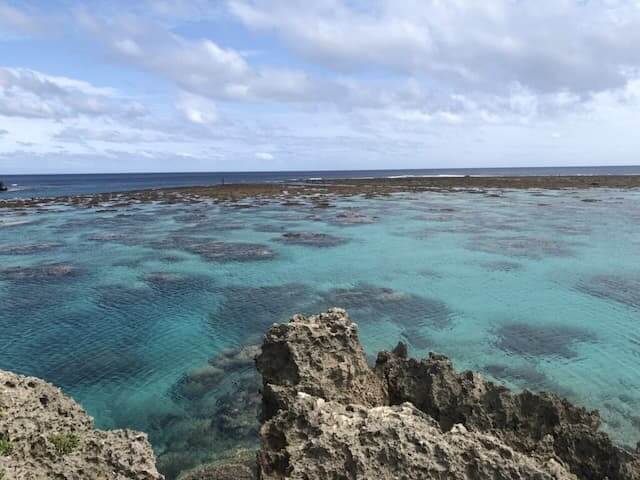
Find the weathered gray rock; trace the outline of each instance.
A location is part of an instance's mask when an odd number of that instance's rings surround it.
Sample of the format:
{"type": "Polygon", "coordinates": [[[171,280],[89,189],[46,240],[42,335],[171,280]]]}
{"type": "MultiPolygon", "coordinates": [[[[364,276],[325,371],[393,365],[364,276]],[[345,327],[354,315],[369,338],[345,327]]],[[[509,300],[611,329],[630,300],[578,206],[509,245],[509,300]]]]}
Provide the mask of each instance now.
{"type": "Polygon", "coordinates": [[[343,310],[333,309],[326,313],[310,317],[294,316],[288,324],[273,326],[266,336],[257,365],[263,377],[263,425],[261,430],[262,448],[259,458],[259,468],[262,479],[305,478],[390,479],[437,478],[445,479],[488,478],[510,479],[531,478],[632,480],[640,478],[640,458],[638,454],[613,445],[607,435],[599,431],[599,415],[551,394],[514,393],[471,372],[457,373],[448,358],[435,354],[421,361],[407,358],[407,347],[401,344],[394,351],[379,353],[375,373],[368,366],[357,338],[356,327],[343,310]]]}
{"type": "Polygon", "coordinates": [[[492,433],[518,451],[558,457],[581,479],[640,479],[640,456],[614,445],[606,434],[599,431],[600,419],[598,411],[589,411],[553,394],[525,392],[515,394],[505,387],[486,380],[479,374],[469,371],[458,373],[446,356],[431,353],[428,358],[421,360],[407,358],[406,347],[401,344],[392,352],[382,352],[378,355],[376,370],[386,381],[392,405],[410,401],[419,409],[437,421],[443,430],[448,430],[455,424],[463,424],[470,429],[492,433]]]}
{"type": "Polygon", "coordinates": [[[344,310],[334,308],[325,313],[308,317],[296,315],[286,324],[276,324],[266,334],[261,353],[257,358],[256,363],[258,369],[263,376],[263,419],[269,419],[280,410],[287,410],[296,400],[298,391],[329,400],[334,400],[341,403],[352,403],[368,406],[383,405],[387,403],[387,395],[385,386],[381,380],[367,365],[366,356],[358,339],[356,325],[349,318],[344,310]]]}
{"type": "Polygon", "coordinates": [[[128,430],[103,431],[93,430],[93,420],[78,404],[52,385],[36,378],[21,376],[0,370],[0,437],[4,442],[4,450],[0,456],[0,477],[4,480],[83,480],[159,480],[164,478],[156,470],[154,454],[145,434],[128,430]]]}
{"type": "Polygon", "coordinates": [[[469,431],[460,425],[444,434],[435,421],[408,403],[397,406],[366,407],[358,405],[345,405],[300,393],[297,400],[289,410],[281,412],[262,427],[263,445],[259,460],[262,480],[301,479],[376,479],[380,480],[413,479],[511,479],[566,480],[576,478],[554,460],[544,461],[518,453],[491,435],[469,431]]]}
{"type": "Polygon", "coordinates": [[[204,465],[179,475],[178,480],[252,480],[256,478],[257,474],[256,451],[250,450],[240,449],[222,457],[219,461],[210,464],[204,465]]]}

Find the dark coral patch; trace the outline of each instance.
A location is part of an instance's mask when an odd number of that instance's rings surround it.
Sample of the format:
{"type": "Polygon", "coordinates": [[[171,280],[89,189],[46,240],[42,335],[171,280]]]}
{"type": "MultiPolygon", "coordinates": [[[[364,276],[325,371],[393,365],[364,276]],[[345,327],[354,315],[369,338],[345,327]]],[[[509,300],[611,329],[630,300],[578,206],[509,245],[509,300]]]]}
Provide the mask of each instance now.
{"type": "Polygon", "coordinates": [[[533,325],[522,323],[511,323],[498,328],[496,332],[496,346],[501,350],[526,357],[554,357],[573,358],[577,356],[575,348],[578,343],[591,343],[596,341],[596,336],[588,330],[576,327],[553,324],[545,325],[533,325]]]}
{"type": "Polygon", "coordinates": [[[272,249],[265,245],[255,243],[235,242],[227,242],[187,236],[179,234],[173,234],[162,239],[158,239],[148,242],[146,246],[159,249],[170,249],[181,250],[198,255],[208,260],[218,262],[267,260],[275,258],[277,254],[272,249]]]}
{"type": "Polygon", "coordinates": [[[80,269],[73,265],[65,263],[49,263],[31,266],[17,267],[9,267],[0,269],[0,278],[12,281],[37,282],[49,281],[59,279],[63,279],[80,275],[80,269]]]}
{"type": "Polygon", "coordinates": [[[199,255],[208,260],[220,262],[235,261],[246,261],[269,260],[276,257],[276,253],[266,245],[253,243],[233,242],[211,241],[204,241],[200,242],[194,242],[185,246],[186,251],[199,255]]]}
{"type": "Polygon", "coordinates": [[[348,243],[347,239],[323,233],[311,232],[287,232],[275,240],[287,244],[322,248],[323,247],[333,247],[348,243]]]}
{"type": "Polygon", "coordinates": [[[295,313],[310,311],[309,308],[314,299],[313,292],[307,285],[296,283],[282,285],[250,287],[244,286],[231,286],[222,288],[218,292],[222,297],[222,302],[218,310],[210,315],[210,321],[217,330],[223,329],[229,332],[236,332],[238,336],[242,338],[260,331],[276,322],[283,322],[295,313]]]}
{"type": "Polygon", "coordinates": [[[359,284],[350,288],[340,288],[330,290],[322,295],[322,307],[336,306],[349,310],[356,320],[369,318],[386,317],[404,328],[417,328],[424,325],[436,328],[444,328],[451,324],[453,313],[443,302],[413,294],[382,287],[373,286],[368,284],[359,284]]]}
{"type": "Polygon", "coordinates": [[[377,217],[366,214],[356,209],[344,209],[329,218],[329,222],[335,225],[342,226],[362,225],[375,223],[378,221],[377,217]]]}
{"type": "Polygon", "coordinates": [[[266,233],[284,233],[288,231],[292,227],[296,225],[294,224],[283,225],[279,224],[260,224],[256,225],[252,228],[255,232],[266,233]]]}
{"type": "Polygon", "coordinates": [[[579,282],[576,287],[579,291],[604,300],[613,301],[636,309],[640,308],[640,276],[620,275],[598,275],[579,282]]]}
{"type": "Polygon", "coordinates": [[[44,243],[25,244],[15,245],[0,245],[0,255],[27,255],[41,253],[53,250],[63,246],[63,244],[56,242],[46,242],[44,243]]]}
{"type": "Polygon", "coordinates": [[[150,272],[143,276],[144,281],[150,286],[155,293],[165,297],[178,295],[189,294],[196,292],[206,291],[213,287],[213,281],[209,278],[205,276],[195,275],[187,275],[179,273],[167,272],[150,272]]]}
{"type": "Polygon", "coordinates": [[[484,367],[483,369],[486,373],[499,380],[503,380],[523,384],[532,389],[539,388],[547,383],[547,378],[544,374],[532,367],[525,366],[523,367],[501,365],[499,364],[491,364],[484,367]]]}
{"type": "Polygon", "coordinates": [[[518,271],[523,269],[523,265],[519,263],[515,262],[505,261],[495,261],[491,262],[484,262],[480,264],[485,270],[492,272],[507,272],[518,271]]]}
{"type": "Polygon", "coordinates": [[[538,260],[548,257],[564,257],[573,256],[574,252],[570,244],[559,240],[521,236],[500,237],[486,236],[478,236],[470,243],[465,247],[469,250],[515,257],[519,257],[538,260]]]}
{"type": "Polygon", "coordinates": [[[127,235],[120,233],[103,233],[101,234],[93,234],[86,237],[88,241],[101,242],[121,242],[127,239],[127,235]]]}
{"type": "Polygon", "coordinates": [[[235,348],[220,351],[210,358],[208,363],[187,373],[170,390],[171,397],[180,406],[180,410],[154,419],[150,430],[151,438],[166,446],[158,459],[160,467],[165,474],[174,475],[188,468],[210,461],[212,452],[220,452],[240,448],[254,448],[258,443],[258,418],[261,401],[260,390],[261,380],[254,366],[255,358],[260,351],[260,345],[248,343],[235,348]]]}
{"type": "Polygon", "coordinates": [[[434,343],[431,338],[430,338],[418,328],[413,328],[409,327],[404,330],[402,335],[403,339],[407,342],[414,348],[421,350],[427,350],[433,347],[434,343]]]}

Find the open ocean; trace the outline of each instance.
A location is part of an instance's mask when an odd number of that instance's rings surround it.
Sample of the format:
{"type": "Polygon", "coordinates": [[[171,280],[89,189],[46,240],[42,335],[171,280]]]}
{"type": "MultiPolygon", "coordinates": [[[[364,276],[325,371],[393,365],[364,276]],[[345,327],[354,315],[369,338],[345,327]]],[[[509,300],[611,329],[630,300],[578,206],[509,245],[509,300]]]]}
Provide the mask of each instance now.
{"type": "Polygon", "coordinates": [[[0,198],[21,198],[78,195],[95,193],[125,191],[154,188],[185,186],[198,186],[225,183],[264,183],[302,181],[310,179],[319,179],[415,176],[530,176],[585,175],[640,175],[640,166],[604,166],[602,167],[546,167],[524,168],[479,168],[457,169],[418,169],[338,171],[245,172],[207,173],[152,173],[130,174],[76,174],[54,175],[3,175],[0,170],[0,178],[9,188],[8,192],[0,194],[0,198]]]}
{"type": "MultiPolygon", "coordinates": [[[[640,436],[640,193],[637,189],[509,190],[498,192],[429,192],[398,194],[385,198],[332,198],[330,208],[315,208],[311,202],[286,203],[278,199],[243,200],[242,205],[161,203],[105,205],[95,209],[60,206],[0,211],[0,368],[37,376],[59,385],[82,404],[102,428],[128,427],[148,432],[162,470],[171,480],[182,470],[212,460],[227,449],[256,445],[255,377],[247,345],[255,344],[271,323],[283,321],[296,312],[314,313],[335,305],[346,308],[357,323],[367,352],[372,355],[405,340],[415,357],[435,350],[449,355],[458,369],[471,368],[514,388],[555,391],[584,406],[601,409],[605,430],[618,442],[634,446],[640,436]],[[284,237],[288,231],[305,235],[284,237]]],[[[151,174],[147,175],[6,176],[4,180],[24,189],[12,195],[53,195],[162,186],[218,183],[222,174],[151,174]]],[[[383,175],[509,174],[587,174],[640,173],[639,167],[546,169],[395,171],[383,175]]],[[[225,181],[272,181],[308,177],[381,176],[381,172],[308,172],[259,174],[224,174],[225,181]]]]}

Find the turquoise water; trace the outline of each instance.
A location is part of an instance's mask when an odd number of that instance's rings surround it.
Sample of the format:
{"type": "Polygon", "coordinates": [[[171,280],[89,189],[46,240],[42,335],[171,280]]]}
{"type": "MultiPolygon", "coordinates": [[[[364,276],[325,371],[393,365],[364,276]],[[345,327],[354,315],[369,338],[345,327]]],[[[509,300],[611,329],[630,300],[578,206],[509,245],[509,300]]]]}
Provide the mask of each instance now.
{"type": "Polygon", "coordinates": [[[256,342],[268,326],[297,312],[315,312],[333,305],[346,307],[358,324],[368,354],[391,348],[399,339],[408,342],[414,357],[438,350],[450,356],[458,367],[478,370],[513,387],[553,390],[602,413],[605,428],[618,442],[636,445],[640,432],[640,191],[599,190],[587,191],[504,191],[500,195],[464,192],[404,194],[378,199],[331,199],[332,208],[313,208],[312,202],[286,206],[277,200],[246,201],[243,206],[146,204],[96,210],[59,207],[45,210],[3,211],[0,222],[0,368],[42,377],[64,388],[92,414],[101,428],[129,427],[148,431],[164,470],[170,474],[211,458],[219,450],[255,442],[255,429],[251,422],[251,395],[241,393],[255,388],[250,366],[221,361],[228,349],[256,342]]]}

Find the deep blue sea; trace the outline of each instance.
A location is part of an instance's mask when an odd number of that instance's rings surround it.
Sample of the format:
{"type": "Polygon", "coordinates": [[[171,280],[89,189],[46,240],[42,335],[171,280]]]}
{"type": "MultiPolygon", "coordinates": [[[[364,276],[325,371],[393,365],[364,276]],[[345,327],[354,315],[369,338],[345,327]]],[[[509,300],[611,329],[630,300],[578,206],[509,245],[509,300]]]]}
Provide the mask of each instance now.
{"type": "Polygon", "coordinates": [[[10,188],[0,198],[21,198],[75,195],[166,187],[211,185],[223,183],[264,183],[302,181],[310,179],[321,179],[414,176],[462,176],[466,175],[489,176],[524,176],[541,175],[545,176],[564,175],[640,175],[640,166],[607,166],[605,167],[551,167],[440,169],[418,169],[334,171],[248,172],[205,173],[151,173],[129,174],[79,174],[57,175],[3,175],[0,170],[0,179],[10,188]]]}
{"type": "MultiPolygon", "coordinates": [[[[246,200],[239,204],[160,204],[103,205],[95,209],[62,206],[0,211],[0,368],[35,375],[59,385],[82,404],[103,428],[130,427],[148,432],[164,472],[172,479],[180,471],[212,460],[229,448],[255,445],[255,382],[249,346],[256,343],[272,322],[283,321],[296,312],[316,312],[335,305],[345,307],[357,323],[367,352],[372,355],[402,340],[408,342],[411,354],[419,357],[436,350],[450,356],[458,368],[471,368],[514,388],[555,391],[583,405],[600,409],[606,430],[619,442],[635,446],[640,434],[640,189],[531,190],[490,192],[429,192],[393,195],[385,198],[330,198],[330,208],[317,208],[309,198],[296,205],[279,199],[246,200]]],[[[5,177],[41,195],[154,186],[195,183],[215,183],[215,175],[176,176],[5,177]]],[[[245,181],[278,181],[285,174],[240,175],[245,181]]],[[[304,175],[329,177],[326,171],[304,175]]]]}

